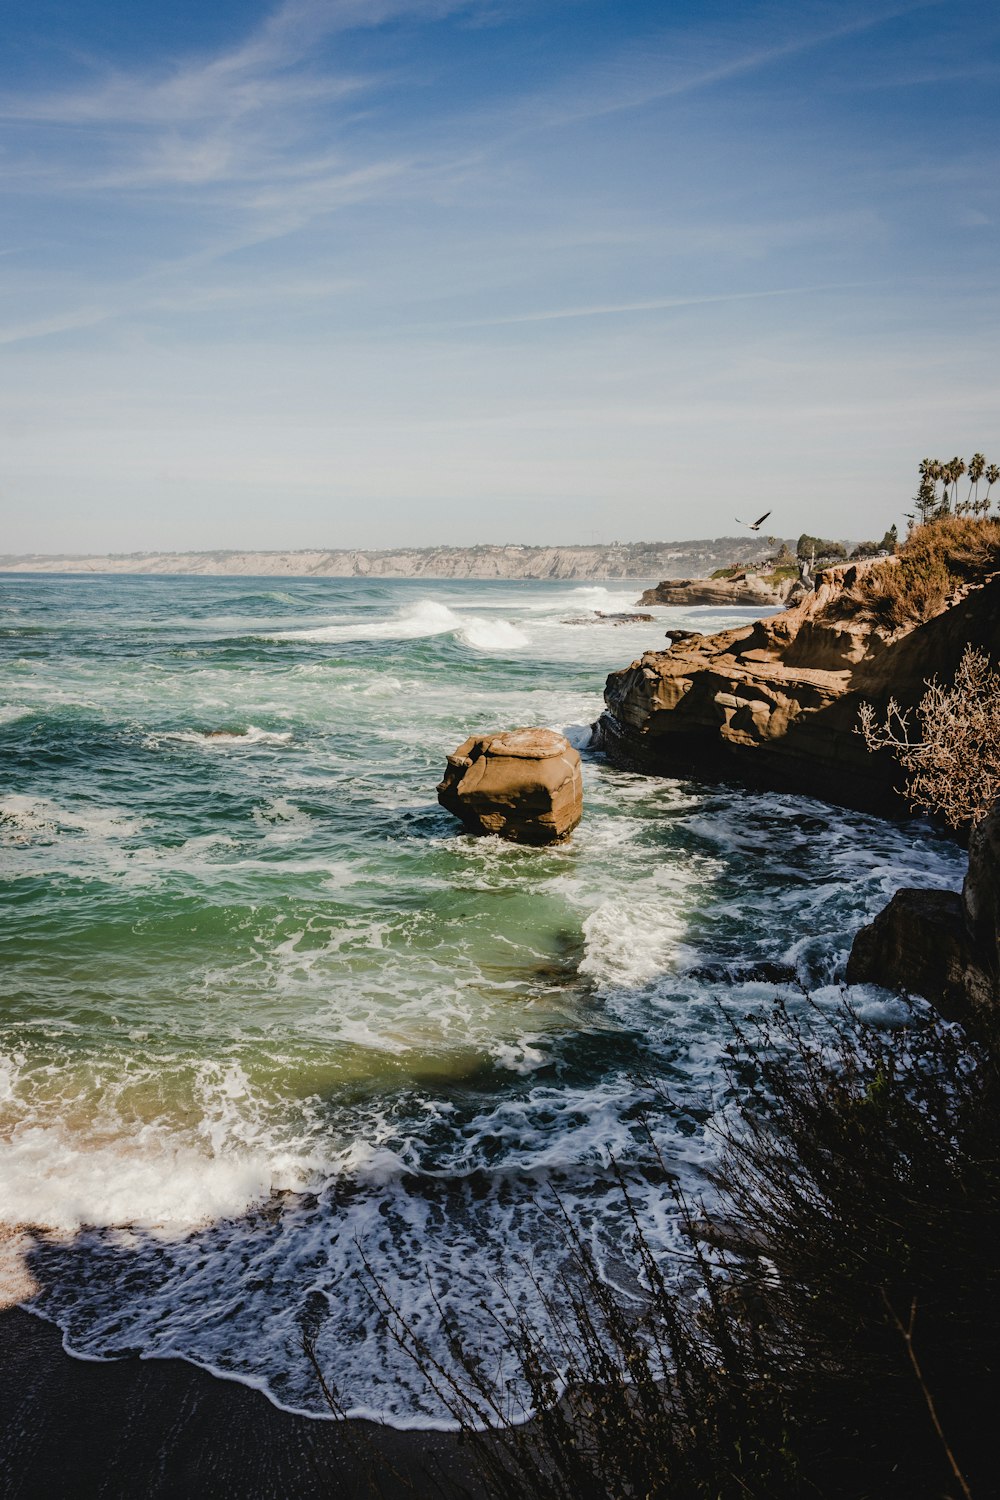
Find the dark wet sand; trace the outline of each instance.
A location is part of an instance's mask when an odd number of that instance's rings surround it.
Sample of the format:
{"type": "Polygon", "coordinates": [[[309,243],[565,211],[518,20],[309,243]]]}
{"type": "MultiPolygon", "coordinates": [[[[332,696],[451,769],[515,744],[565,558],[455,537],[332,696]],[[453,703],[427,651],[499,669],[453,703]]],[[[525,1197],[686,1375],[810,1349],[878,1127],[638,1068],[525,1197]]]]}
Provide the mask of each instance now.
{"type": "Polygon", "coordinates": [[[19,1309],[0,1311],[0,1496],[7,1500],[145,1500],[149,1497],[182,1497],[186,1500],[337,1500],[383,1493],[388,1499],[445,1494],[435,1477],[443,1472],[476,1493],[466,1474],[466,1448],[452,1434],[398,1431],[368,1423],[311,1420],[282,1413],[259,1393],[234,1382],[217,1379],[183,1361],[129,1359],[107,1363],[80,1362],[64,1353],[59,1330],[19,1309]],[[374,1459],[381,1469],[381,1489],[373,1489],[369,1475],[374,1459]]]}

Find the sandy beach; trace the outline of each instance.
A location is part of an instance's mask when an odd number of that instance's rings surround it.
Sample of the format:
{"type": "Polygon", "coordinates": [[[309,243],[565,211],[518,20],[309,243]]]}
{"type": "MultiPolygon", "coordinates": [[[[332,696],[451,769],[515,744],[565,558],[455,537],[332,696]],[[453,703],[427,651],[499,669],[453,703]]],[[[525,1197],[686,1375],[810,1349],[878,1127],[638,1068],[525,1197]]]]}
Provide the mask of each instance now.
{"type": "Polygon", "coordinates": [[[371,1424],[313,1420],[281,1412],[259,1393],[236,1382],[220,1380],[183,1361],[130,1359],[97,1363],[67,1356],[58,1329],[17,1307],[0,1312],[0,1494],[7,1500],[149,1500],[183,1496],[187,1500],[284,1500],[288,1497],[432,1496],[440,1493],[439,1476],[467,1482],[463,1451],[456,1436],[432,1432],[400,1432],[371,1424]]]}

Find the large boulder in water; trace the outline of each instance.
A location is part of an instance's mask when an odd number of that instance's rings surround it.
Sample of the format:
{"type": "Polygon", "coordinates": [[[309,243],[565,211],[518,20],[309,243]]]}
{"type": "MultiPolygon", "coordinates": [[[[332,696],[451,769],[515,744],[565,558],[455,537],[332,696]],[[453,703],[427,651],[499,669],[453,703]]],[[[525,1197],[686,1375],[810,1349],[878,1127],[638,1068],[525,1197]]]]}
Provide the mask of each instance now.
{"type": "Polygon", "coordinates": [[[966,1011],[966,982],[971,959],[963,918],[961,896],[951,891],[905,888],[897,891],[887,906],[855,936],[847,966],[847,984],[870,983],[932,999],[940,1011],[952,1018],[966,1011]]]}
{"type": "Polygon", "coordinates": [[[1000,801],[973,830],[970,838],[968,871],[961,895],[949,891],[901,889],[867,927],[861,928],[854,940],[847,968],[847,983],[873,983],[925,996],[946,1016],[958,1019],[1000,1006],[1000,801]]]}
{"type": "Polygon", "coordinates": [[[544,845],[565,839],[582,817],[582,774],[579,754],[562,735],[547,729],[522,728],[511,731],[470,737],[449,756],[444,778],[438,786],[438,802],[462,820],[469,832],[497,835],[520,844],[544,845]]]}

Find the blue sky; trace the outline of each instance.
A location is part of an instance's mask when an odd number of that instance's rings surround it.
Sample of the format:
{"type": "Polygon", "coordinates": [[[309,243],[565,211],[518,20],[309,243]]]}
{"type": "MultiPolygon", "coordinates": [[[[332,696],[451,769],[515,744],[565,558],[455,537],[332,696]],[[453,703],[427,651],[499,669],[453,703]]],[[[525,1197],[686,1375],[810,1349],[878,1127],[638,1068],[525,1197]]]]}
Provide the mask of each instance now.
{"type": "Polygon", "coordinates": [[[0,75],[0,498],[3,551],[318,546],[681,538],[734,532],[734,516],[771,508],[778,533],[878,534],[907,507],[919,458],[983,450],[1000,462],[1000,359],[997,352],[1000,195],[1000,7],[980,0],[909,4],[560,0],[293,0],[285,4],[8,0],[0,75]]]}

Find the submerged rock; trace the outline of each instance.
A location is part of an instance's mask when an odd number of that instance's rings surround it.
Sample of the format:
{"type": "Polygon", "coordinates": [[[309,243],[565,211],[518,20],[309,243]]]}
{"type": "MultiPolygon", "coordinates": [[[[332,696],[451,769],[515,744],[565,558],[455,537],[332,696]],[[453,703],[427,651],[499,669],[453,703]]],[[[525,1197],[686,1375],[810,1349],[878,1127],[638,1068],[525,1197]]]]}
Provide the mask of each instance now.
{"type": "Polygon", "coordinates": [[[646,613],[631,613],[627,612],[611,613],[594,610],[590,615],[567,618],[561,621],[562,624],[573,625],[607,624],[614,626],[619,626],[624,624],[653,622],[656,616],[646,613]]]}
{"type": "Polygon", "coordinates": [[[905,888],[898,891],[870,925],[859,930],[853,943],[846,973],[847,984],[870,983],[931,998],[949,1018],[965,1010],[965,979],[970,957],[960,895],[949,891],[905,888]]]}
{"type": "Polygon", "coordinates": [[[461,820],[469,832],[497,835],[517,843],[544,845],[565,839],[582,817],[582,774],[579,754],[560,733],[540,728],[523,728],[511,731],[470,737],[449,756],[444,777],[438,787],[438,802],[461,820]]]}

